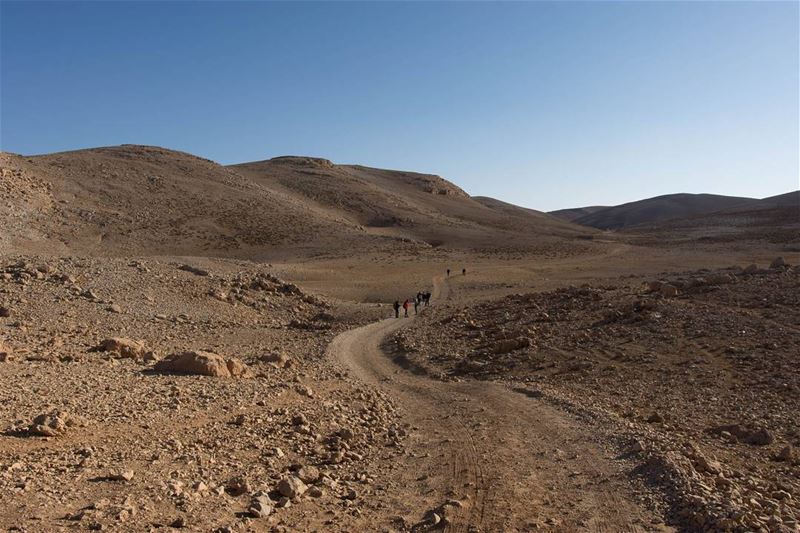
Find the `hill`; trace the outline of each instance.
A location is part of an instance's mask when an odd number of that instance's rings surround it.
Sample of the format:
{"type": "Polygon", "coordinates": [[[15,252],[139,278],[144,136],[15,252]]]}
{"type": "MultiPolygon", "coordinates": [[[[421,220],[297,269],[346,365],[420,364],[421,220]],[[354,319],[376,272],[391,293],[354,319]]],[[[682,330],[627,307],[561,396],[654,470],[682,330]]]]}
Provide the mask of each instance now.
{"type": "Polygon", "coordinates": [[[513,247],[535,247],[583,234],[586,230],[538,212],[481,203],[450,182],[433,175],[370,168],[356,165],[336,165],[325,159],[291,156],[227,167],[187,153],[149,146],[124,145],[33,156],[0,153],[0,200],[6,207],[0,214],[5,232],[0,236],[0,252],[107,255],[178,255],[223,256],[255,259],[291,255],[348,254],[354,249],[375,250],[421,249],[434,247],[473,248],[495,247],[499,241],[513,247]]]}
{"type": "Polygon", "coordinates": [[[610,206],[586,206],[588,207],[572,208],[557,210],[548,212],[548,214],[567,221],[571,222],[577,219],[608,208],[610,206]]]}
{"type": "Polygon", "coordinates": [[[651,224],[668,220],[705,214],[748,205],[754,205],[759,201],[751,198],[706,194],[695,194],[681,193],[660,196],[628,203],[595,211],[573,219],[575,223],[600,229],[619,229],[644,224],[651,224]]]}
{"type": "Polygon", "coordinates": [[[626,229],[627,234],[642,243],[649,242],[656,242],[661,244],[683,242],[702,242],[707,244],[715,242],[741,242],[746,240],[765,242],[782,245],[784,251],[800,250],[800,190],[759,200],[751,201],[718,211],[653,223],[643,224],[626,229]]]}
{"type": "Polygon", "coordinates": [[[509,246],[529,247],[586,234],[585,229],[562,221],[541,212],[522,208],[491,199],[471,197],[459,187],[436,175],[373,168],[357,165],[336,165],[327,160],[297,157],[280,157],[269,160],[240,164],[228,167],[256,183],[345,222],[357,225],[368,234],[421,242],[434,247],[496,247],[502,242],[509,246]]]}

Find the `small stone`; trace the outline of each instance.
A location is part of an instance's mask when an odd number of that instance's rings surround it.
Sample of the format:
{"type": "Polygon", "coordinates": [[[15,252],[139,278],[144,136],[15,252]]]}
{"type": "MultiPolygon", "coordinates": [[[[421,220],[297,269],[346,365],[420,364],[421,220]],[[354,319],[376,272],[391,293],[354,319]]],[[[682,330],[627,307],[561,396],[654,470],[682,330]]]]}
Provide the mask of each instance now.
{"type": "Polygon", "coordinates": [[[668,284],[663,284],[660,289],[660,294],[664,297],[668,298],[678,296],[678,289],[674,285],[668,284]]]}
{"type": "Polygon", "coordinates": [[[129,481],[133,479],[134,475],[134,470],[126,470],[120,472],[114,473],[109,476],[109,479],[116,481],[129,481]]]}
{"type": "Polygon", "coordinates": [[[277,484],[277,491],[283,496],[293,499],[302,495],[308,490],[307,485],[299,478],[295,476],[290,476],[283,479],[277,484]]]}
{"type": "Polygon", "coordinates": [[[248,511],[254,518],[262,518],[270,515],[273,511],[272,499],[271,501],[267,495],[257,495],[251,502],[248,511]]]}
{"type": "Polygon", "coordinates": [[[771,269],[775,269],[782,268],[786,266],[786,263],[783,257],[777,257],[771,262],[770,267],[771,269]]]}
{"type": "Polygon", "coordinates": [[[781,451],[776,455],[776,460],[780,461],[789,462],[793,461],[794,455],[794,451],[791,445],[788,445],[781,449],[781,451]]]}
{"type": "Polygon", "coordinates": [[[228,481],[225,487],[225,491],[232,496],[236,497],[242,495],[251,491],[250,483],[245,479],[241,477],[235,477],[228,481]]]}

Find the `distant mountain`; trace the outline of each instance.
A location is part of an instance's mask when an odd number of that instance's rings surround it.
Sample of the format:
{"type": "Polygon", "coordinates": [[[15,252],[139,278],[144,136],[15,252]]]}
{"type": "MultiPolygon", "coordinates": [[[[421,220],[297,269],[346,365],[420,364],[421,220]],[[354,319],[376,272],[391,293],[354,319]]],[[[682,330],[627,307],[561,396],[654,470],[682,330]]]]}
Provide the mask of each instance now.
{"type": "Polygon", "coordinates": [[[707,243],[722,242],[763,241],[782,245],[785,251],[800,250],[800,190],[749,202],[714,212],[650,223],[642,224],[624,229],[627,235],[639,243],[651,242],[660,244],[686,242],[702,242],[707,243]]]}
{"type": "Polygon", "coordinates": [[[567,221],[571,222],[577,219],[594,213],[608,208],[610,206],[589,206],[585,207],[562,209],[548,212],[548,214],[567,221]]]}
{"type": "Polygon", "coordinates": [[[683,218],[712,213],[723,210],[757,204],[760,200],[743,197],[737,197],[709,194],[697,194],[679,193],[646,199],[597,210],[573,219],[572,222],[582,225],[602,229],[620,229],[643,224],[651,224],[674,219],[683,218]]]}

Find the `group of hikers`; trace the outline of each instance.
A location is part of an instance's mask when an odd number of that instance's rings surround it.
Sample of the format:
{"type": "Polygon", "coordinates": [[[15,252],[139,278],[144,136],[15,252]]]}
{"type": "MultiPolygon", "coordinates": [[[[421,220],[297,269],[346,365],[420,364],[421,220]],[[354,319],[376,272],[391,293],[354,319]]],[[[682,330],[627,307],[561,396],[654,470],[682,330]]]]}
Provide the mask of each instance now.
{"type": "MultiPolygon", "coordinates": [[[[420,291],[415,296],[410,299],[405,299],[402,305],[398,299],[393,303],[393,308],[395,312],[395,318],[400,318],[400,309],[402,308],[404,312],[404,317],[409,317],[409,309],[413,304],[414,313],[417,314],[420,305],[428,306],[430,304],[431,296],[431,292],[426,292],[420,291]]],[[[447,277],[450,277],[451,270],[449,267],[446,271],[447,277]]],[[[462,275],[466,276],[466,268],[462,268],[462,275]]]]}
{"type": "Polygon", "coordinates": [[[409,317],[409,308],[413,306],[415,315],[417,314],[420,305],[428,306],[430,304],[431,292],[424,292],[420,291],[413,297],[409,299],[405,299],[402,305],[399,300],[396,300],[393,305],[395,313],[395,317],[399,319],[401,306],[404,311],[404,317],[409,317]]]}

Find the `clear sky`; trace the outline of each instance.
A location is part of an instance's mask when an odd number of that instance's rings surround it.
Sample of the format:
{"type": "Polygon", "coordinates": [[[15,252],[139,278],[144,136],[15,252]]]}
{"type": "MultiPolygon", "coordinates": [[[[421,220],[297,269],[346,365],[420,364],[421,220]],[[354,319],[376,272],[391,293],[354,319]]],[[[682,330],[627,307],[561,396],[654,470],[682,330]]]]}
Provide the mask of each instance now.
{"type": "Polygon", "coordinates": [[[0,148],[30,154],[126,143],[149,144],[188,151],[227,164],[290,154],[322,156],[337,162],[438,173],[476,195],[486,195],[541,210],[596,204],[615,204],[671,192],[703,192],[762,197],[798,189],[799,2],[450,3],[66,2],[5,2],[1,3],[0,98],[0,148]]]}

